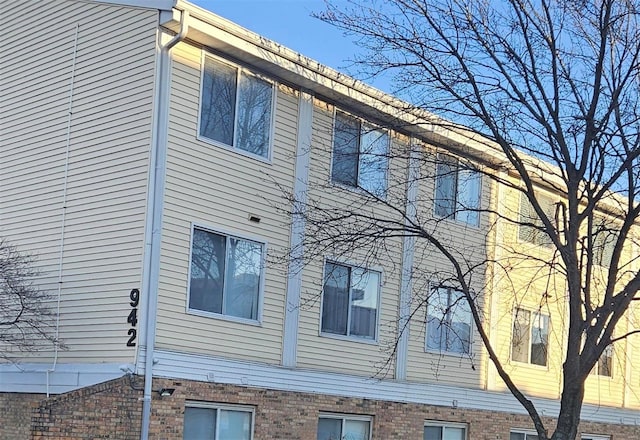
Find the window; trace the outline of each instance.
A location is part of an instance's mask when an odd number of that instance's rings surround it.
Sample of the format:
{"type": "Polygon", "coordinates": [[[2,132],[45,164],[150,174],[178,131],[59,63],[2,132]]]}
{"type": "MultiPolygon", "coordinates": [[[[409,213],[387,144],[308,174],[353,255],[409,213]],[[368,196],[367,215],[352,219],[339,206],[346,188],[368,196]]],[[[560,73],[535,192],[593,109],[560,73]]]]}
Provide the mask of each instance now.
{"type": "Polygon", "coordinates": [[[332,171],[331,176],[332,182],[354,187],[359,187],[381,198],[386,196],[389,140],[388,133],[363,122],[359,119],[336,110],[334,128],[332,171]]]}
{"type": "Polygon", "coordinates": [[[582,434],[581,436],[581,440],[610,440],[610,437],[608,436],[598,435],[586,434],[582,434]]]}
{"type": "Polygon", "coordinates": [[[325,268],[322,308],[322,318],[321,331],[326,333],[372,339],[376,338],[377,317],[380,277],[378,272],[327,262],[325,268]]]}
{"type": "MultiPolygon", "coordinates": [[[[519,240],[541,246],[550,246],[551,242],[549,237],[544,230],[543,224],[527,198],[523,193],[520,197],[520,205],[519,220],[521,224],[519,226],[519,240]]],[[[554,219],[554,206],[552,200],[543,196],[538,196],[538,201],[542,209],[550,219],[554,219]]]]}
{"type": "Polygon", "coordinates": [[[435,215],[440,217],[451,218],[468,224],[477,226],[479,222],[480,192],[481,177],[478,172],[462,166],[457,159],[445,156],[439,156],[436,168],[435,215]]]}
{"type": "Polygon", "coordinates": [[[515,314],[512,339],[511,354],[511,359],[515,361],[533,364],[543,366],[547,365],[549,323],[548,316],[535,312],[531,312],[517,308],[515,314]]]}
{"type": "Polygon", "coordinates": [[[370,440],[370,432],[371,418],[367,417],[332,415],[327,414],[319,416],[317,432],[317,440],[370,440]]]}
{"type": "Polygon", "coordinates": [[[617,235],[611,224],[608,224],[604,218],[600,218],[594,217],[593,222],[593,240],[592,244],[593,260],[594,264],[604,267],[608,267],[610,265],[612,256],[616,246],[617,235]]]}
{"type": "Polygon", "coordinates": [[[533,431],[511,431],[509,440],[538,440],[538,436],[536,435],[538,434],[533,431]]]}
{"type": "Polygon", "coordinates": [[[426,422],[424,429],[424,433],[423,440],[466,440],[466,426],[459,424],[445,424],[438,422],[426,422]]]}
{"type": "Polygon", "coordinates": [[[440,288],[433,291],[429,299],[427,307],[427,319],[426,346],[427,350],[435,350],[443,352],[464,353],[470,353],[471,333],[471,312],[468,303],[462,293],[450,288],[440,288]]]}
{"type": "Polygon", "coordinates": [[[258,320],[258,309],[263,253],[263,244],[230,236],[227,236],[198,228],[194,228],[192,240],[189,295],[189,309],[254,320],[258,320]]]}
{"type": "Polygon", "coordinates": [[[608,345],[603,352],[591,372],[591,374],[608,377],[612,377],[612,363],[613,349],[612,345],[608,345]]]}
{"type": "Polygon", "coordinates": [[[184,414],[184,421],[183,440],[251,440],[253,411],[249,408],[237,407],[216,407],[199,404],[192,404],[197,406],[186,406],[184,414]]]}
{"type": "Polygon", "coordinates": [[[274,97],[274,88],[273,84],[246,71],[205,54],[202,84],[199,133],[201,137],[265,158],[269,156],[271,137],[272,113],[274,97]]]}

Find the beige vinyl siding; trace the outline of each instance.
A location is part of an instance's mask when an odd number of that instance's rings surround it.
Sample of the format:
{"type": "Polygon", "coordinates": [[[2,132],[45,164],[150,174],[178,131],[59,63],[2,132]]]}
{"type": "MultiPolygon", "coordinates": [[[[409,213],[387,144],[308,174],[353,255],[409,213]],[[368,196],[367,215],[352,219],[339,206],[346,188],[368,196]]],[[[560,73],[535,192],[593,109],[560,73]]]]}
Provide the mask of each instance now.
{"type": "MultiPolygon", "coordinates": [[[[412,310],[418,310],[411,323],[409,337],[407,361],[407,379],[415,381],[447,384],[475,388],[480,388],[484,385],[487,359],[485,351],[473,322],[471,324],[472,345],[469,353],[443,353],[426,349],[426,308],[419,303],[427,295],[432,283],[444,276],[452,276],[454,269],[435,247],[423,239],[418,238],[415,245],[413,266],[414,273],[412,299],[412,310]]],[[[480,214],[480,226],[470,225],[458,220],[437,218],[434,213],[434,209],[436,165],[438,161],[438,153],[446,153],[441,150],[437,151],[426,145],[420,172],[421,176],[417,193],[417,214],[425,229],[432,232],[462,263],[463,271],[467,268],[466,264],[471,265],[483,263],[486,257],[487,242],[492,236],[490,220],[486,214],[480,214]]],[[[488,317],[488,302],[484,300],[486,280],[483,265],[474,270],[472,289],[482,293],[479,302],[482,312],[488,317]]],[[[481,183],[481,207],[489,207],[492,191],[492,181],[483,175],[481,183]]]]}
{"type": "Polygon", "coordinates": [[[158,311],[157,344],[159,348],[277,364],[281,358],[286,287],[286,278],[282,267],[267,266],[264,271],[265,280],[262,295],[262,321],[254,324],[210,316],[202,316],[187,312],[191,230],[194,224],[222,233],[266,243],[266,250],[272,255],[280,255],[289,242],[288,218],[274,210],[274,205],[283,203],[281,185],[289,190],[293,188],[296,140],[298,93],[285,86],[276,86],[275,130],[273,137],[271,163],[246,156],[236,151],[197,139],[201,49],[182,42],[172,50],[173,60],[166,184],[163,222],[161,266],[158,311]],[[261,221],[257,223],[249,221],[249,214],[260,217],[261,221]]]}
{"type": "MultiPolygon", "coordinates": [[[[60,336],[69,349],[59,353],[59,362],[133,362],[135,349],[126,347],[129,311],[128,292],[140,287],[141,279],[148,162],[151,130],[157,11],[84,2],[52,1],[11,1],[2,5],[7,10],[19,11],[4,29],[6,38],[1,56],[2,74],[0,81],[0,233],[21,249],[36,254],[42,275],[37,284],[57,294],[69,95],[76,24],[78,32],[69,152],[60,319],[60,336]]],[[[51,354],[44,351],[38,358],[49,362],[51,354]]]]}
{"type": "MultiPolygon", "coordinates": [[[[389,254],[370,256],[367,249],[360,249],[341,255],[327,254],[323,256],[327,260],[380,272],[382,285],[379,297],[377,342],[355,337],[321,335],[321,311],[324,259],[317,258],[303,270],[298,342],[298,367],[368,376],[389,374],[385,377],[393,377],[394,360],[384,367],[390,355],[390,349],[395,337],[399,301],[402,248],[400,238],[388,241],[389,254]]],[[[326,207],[343,206],[357,207],[364,202],[357,190],[330,184],[330,172],[333,124],[333,107],[317,99],[314,104],[309,185],[308,198],[326,207]]],[[[390,180],[407,171],[405,162],[392,160],[390,164],[390,180]]],[[[405,185],[391,189],[387,197],[398,197],[404,201],[406,190],[405,185]]],[[[378,215],[394,215],[380,207],[374,207],[378,215]]],[[[391,135],[392,143],[397,140],[391,135]]]]}

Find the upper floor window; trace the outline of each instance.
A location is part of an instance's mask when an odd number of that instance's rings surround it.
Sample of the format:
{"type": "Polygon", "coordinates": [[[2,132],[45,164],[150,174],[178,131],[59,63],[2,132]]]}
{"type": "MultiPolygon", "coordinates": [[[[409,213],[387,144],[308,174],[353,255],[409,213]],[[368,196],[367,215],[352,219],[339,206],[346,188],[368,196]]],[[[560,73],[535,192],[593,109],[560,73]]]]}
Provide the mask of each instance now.
{"type": "Polygon", "coordinates": [[[269,157],[271,140],[272,114],[274,99],[274,84],[255,75],[212,56],[205,54],[202,83],[199,134],[202,137],[247,153],[265,158],[269,157]]]}
{"type": "Polygon", "coordinates": [[[605,268],[609,266],[616,246],[617,234],[612,224],[602,217],[594,217],[592,249],[594,263],[605,268]]]}
{"type": "Polygon", "coordinates": [[[335,116],[331,178],[332,182],[354,187],[359,187],[376,196],[382,198],[386,197],[387,183],[389,137],[388,133],[347,114],[337,110],[335,116]]]}
{"type": "Polygon", "coordinates": [[[511,349],[511,359],[515,361],[533,364],[543,366],[547,366],[548,348],[549,324],[549,317],[540,313],[525,310],[517,308],[515,313],[511,349]]]}
{"type": "Polygon", "coordinates": [[[186,406],[184,413],[184,419],[183,440],[251,440],[252,436],[252,424],[253,414],[252,409],[243,407],[225,406],[217,407],[213,405],[201,404],[193,404],[199,406],[186,406]]]}
{"type": "Polygon", "coordinates": [[[538,440],[538,438],[537,434],[533,431],[511,431],[509,440],[538,440]]]}
{"type": "MultiPolygon", "coordinates": [[[[545,231],[542,221],[536,213],[527,197],[522,193],[520,197],[519,214],[519,228],[518,235],[520,240],[540,246],[551,246],[551,241],[548,235],[545,231]]],[[[551,219],[554,219],[554,205],[550,198],[543,196],[538,196],[537,200],[545,214],[551,219]]]]}
{"type": "Polygon", "coordinates": [[[424,428],[424,433],[423,440],[466,440],[466,426],[459,424],[453,424],[441,422],[426,422],[424,428]]]}
{"type": "Polygon", "coordinates": [[[435,350],[443,352],[462,353],[469,353],[471,342],[471,312],[468,303],[462,293],[450,288],[440,288],[433,291],[429,299],[427,307],[427,319],[426,346],[427,350],[435,350]]]}
{"type": "Polygon", "coordinates": [[[452,157],[440,155],[436,167],[435,212],[436,216],[454,219],[475,226],[479,225],[479,218],[481,175],[477,171],[462,166],[459,161],[452,157]]]}
{"type": "Polygon", "coordinates": [[[322,315],[321,332],[326,333],[370,339],[376,339],[376,334],[380,281],[380,273],[372,271],[331,262],[326,262],[325,267],[322,309],[322,315]]]}
{"type": "Polygon", "coordinates": [[[612,345],[608,345],[603,352],[594,367],[591,373],[599,376],[612,377],[613,369],[612,360],[613,362],[613,349],[612,345]]]}
{"type": "Polygon", "coordinates": [[[319,417],[317,432],[317,440],[370,440],[371,422],[371,417],[365,417],[351,416],[343,415],[324,414],[319,417]]]}
{"type": "Polygon", "coordinates": [[[194,227],[192,241],[189,294],[189,309],[194,310],[254,320],[258,320],[258,309],[262,272],[263,244],[217,233],[194,227]]]}

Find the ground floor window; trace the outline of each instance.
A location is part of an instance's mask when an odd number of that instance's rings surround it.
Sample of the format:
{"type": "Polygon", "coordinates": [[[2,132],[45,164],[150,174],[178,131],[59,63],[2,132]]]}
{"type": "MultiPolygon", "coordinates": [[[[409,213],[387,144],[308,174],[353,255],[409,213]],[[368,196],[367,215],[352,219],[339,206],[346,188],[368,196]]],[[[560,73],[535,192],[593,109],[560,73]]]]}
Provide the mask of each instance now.
{"type": "Polygon", "coordinates": [[[322,414],[319,418],[317,432],[317,440],[370,440],[371,432],[371,417],[365,416],[342,415],[336,414],[322,414]]]}
{"type": "Polygon", "coordinates": [[[510,434],[510,440],[538,440],[537,432],[533,431],[521,430],[512,430],[510,434]]]}
{"type": "Polygon", "coordinates": [[[466,440],[466,425],[460,424],[452,424],[443,422],[431,421],[425,423],[423,440],[466,440]]]}
{"type": "Polygon", "coordinates": [[[253,409],[240,406],[231,406],[200,403],[187,403],[184,414],[184,421],[183,440],[251,440],[252,436],[253,416],[253,409]]]}
{"type": "Polygon", "coordinates": [[[581,440],[609,440],[611,439],[610,436],[603,435],[583,434],[581,436],[581,440]]]}

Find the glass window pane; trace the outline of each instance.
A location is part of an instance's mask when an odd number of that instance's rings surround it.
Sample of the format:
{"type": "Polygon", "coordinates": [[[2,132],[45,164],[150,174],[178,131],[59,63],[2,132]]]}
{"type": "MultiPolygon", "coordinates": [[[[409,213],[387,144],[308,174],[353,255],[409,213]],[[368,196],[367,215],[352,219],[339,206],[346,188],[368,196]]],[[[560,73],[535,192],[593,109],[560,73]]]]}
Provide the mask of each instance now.
{"type": "Polygon", "coordinates": [[[370,421],[346,420],[344,426],[343,440],[369,440],[369,429],[370,421]]]}
{"type": "Polygon", "coordinates": [[[184,421],[183,440],[215,440],[216,410],[214,409],[198,408],[192,408],[186,407],[184,414],[184,421]]]}
{"type": "Polygon", "coordinates": [[[227,277],[226,288],[224,300],[224,313],[228,315],[251,319],[257,319],[261,267],[262,253],[262,246],[254,242],[231,238],[229,242],[227,277]]]}
{"type": "Polygon", "coordinates": [[[387,181],[388,148],[389,140],[388,135],[385,131],[379,130],[374,130],[372,127],[364,125],[361,137],[360,153],[358,177],[358,186],[383,199],[386,193],[387,181]]]}
{"type": "Polygon", "coordinates": [[[456,164],[454,163],[443,161],[439,161],[437,165],[436,176],[435,207],[435,214],[438,216],[445,217],[453,215],[455,210],[456,174],[456,164]]]}
{"type": "Polygon", "coordinates": [[[219,415],[220,418],[218,427],[219,431],[218,440],[250,440],[251,434],[251,413],[244,411],[240,411],[220,410],[219,415]]]}
{"type": "Polygon", "coordinates": [[[443,440],[442,434],[442,427],[434,426],[425,426],[424,431],[424,440],[443,440]]]}
{"type": "Polygon", "coordinates": [[[340,112],[336,112],[335,119],[333,147],[332,170],[332,181],[355,187],[358,182],[358,169],[360,133],[360,124],[358,120],[340,112]]]}
{"type": "Polygon", "coordinates": [[[380,281],[380,275],[376,272],[368,271],[361,269],[352,269],[351,278],[351,309],[350,334],[353,335],[374,339],[376,332],[376,324],[378,301],[378,293],[380,281]]]}
{"type": "Polygon", "coordinates": [[[481,175],[473,170],[459,170],[458,177],[458,190],[457,200],[458,204],[457,208],[456,219],[472,225],[479,225],[479,212],[472,210],[477,210],[480,206],[480,193],[481,175]]]}
{"type": "Polygon", "coordinates": [[[205,56],[204,65],[200,122],[200,135],[229,145],[233,145],[236,96],[236,87],[237,69],[205,56]]]}
{"type": "Polygon", "coordinates": [[[225,267],[226,240],[224,236],[197,229],[195,228],[193,237],[191,263],[189,308],[222,314],[222,302],[225,267]]]}
{"type": "Polygon", "coordinates": [[[349,303],[349,268],[339,265],[331,263],[326,263],[325,268],[325,274],[323,294],[322,315],[322,331],[324,332],[347,335],[347,322],[349,303]]]}
{"type": "Polygon", "coordinates": [[[451,427],[445,427],[444,429],[444,433],[443,440],[465,440],[465,429],[463,428],[451,427]]]}
{"type": "Polygon", "coordinates": [[[470,308],[468,303],[460,292],[450,291],[450,311],[449,309],[450,322],[447,333],[447,351],[459,353],[469,353],[471,341],[471,327],[472,317],[470,308]]]}
{"type": "Polygon", "coordinates": [[[598,369],[598,374],[602,376],[612,377],[612,359],[613,351],[611,346],[608,346],[603,352],[598,361],[597,367],[598,369]]]}
{"type": "Polygon", "coordinates": [[[529,327],[530,313],[521,309],[517,309],[514,321],[512,340],[511,356],[512,360],[522,362],[528,362],[529,360],[528,354],[530,338],[530,329],[529,327]]]}
{"type": "Polygon", "coordinates": [[[319,418],[318,423],[317,436],[317,440],[342,440],[342,433],[341,429],[342,425],[342,419],[332,418],[319,418]]]}
{"type": "Polygon", "coordinates": [[[525,434],[521,433],[512,433],[514,432],[510,433],[510,440],[525,440],[525,434]]]}
{"type": "Polygon", "coordinates": [[[245,151],[264,157],[268,156],[270,138],[273,86],[268,82],[242,72],[240,76],[238,99],[237,137],[236,142],[236,147],[245,151]]]}
{"type": "Polygon", "coordinates": [[[446,348],[446,337],[448,301],[448,292],[446,288],[442,288],[433,290],[428,300],[427,311],[427,327],[426,332],[427,344],[427,349],[444,351],[446,348]]]}
{"type": "Polygon", "coordinates": [[[548,332],[548,317],[537,313],[533,315],[532,331],[531,340],[531,363],[537,365],[546,366],[547,362],[548,332]]]}

